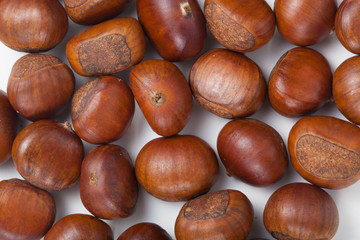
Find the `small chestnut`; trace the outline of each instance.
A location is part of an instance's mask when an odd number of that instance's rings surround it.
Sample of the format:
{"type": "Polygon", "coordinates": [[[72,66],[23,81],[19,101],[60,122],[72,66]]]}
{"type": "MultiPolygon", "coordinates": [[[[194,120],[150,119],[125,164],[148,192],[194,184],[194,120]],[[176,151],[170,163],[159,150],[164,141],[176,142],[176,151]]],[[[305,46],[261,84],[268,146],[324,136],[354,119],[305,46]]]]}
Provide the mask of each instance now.
{"type": "Polygon", "coordinates": [[[118,240],[173,240],[170,236],[163,228],[158,225],[154,223],[147,222],[143,222],[134,225],[130,227],[121,234],[117,239],[118,240]]]}

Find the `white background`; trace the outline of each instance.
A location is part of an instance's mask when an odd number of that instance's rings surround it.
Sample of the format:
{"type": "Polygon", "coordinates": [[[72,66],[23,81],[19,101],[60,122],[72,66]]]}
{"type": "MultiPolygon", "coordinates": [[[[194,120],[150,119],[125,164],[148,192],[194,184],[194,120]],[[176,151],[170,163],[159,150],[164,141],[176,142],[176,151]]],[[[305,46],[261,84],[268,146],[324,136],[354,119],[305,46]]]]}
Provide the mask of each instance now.
{"type": "MultiPolygon", "coordinates": [[[[166,202],[153,197],[140,187],[139,196],[135,211],[130,217],[118,220],[106,221],[113,230],[115,239],[127,228],[137,223],[146,221],[156,223],[163,227],[175,240],[174,229],[174,223],[180,209],[185,202],[166,202]]],[[[268,198],[277,188],[291,182],[305,181],[293,170],[291,163],[283,178],[274,185],[267,187],[253,187],[238,180],[227,176],[223,166],[220,161],[221,169],[219,179],[211,191],[223,189],[234,189],[242,191],[250,200],[254,206],[255,214],[254,222],[249,238],[260,237],[272,239],[271,235],[267,233],[263,225],[262,218],[263,209],[268,198]]],[[[334,239],[339,240],[353,240],[360,239],[360,181],[347,188],[340,190],[326,190],[333,198],[337,204],[340,216],[340,223],[338,231],[334,239]]],[[[215,151],[218,132],[229,120],[223,119],[204,110],[194,101],[194,105],[191,118],[181,134],[192,134],[200,137],[210,144],[215,151]]],[[[139,151],[147,142],[159,136],[150,129],[137,104],[135,114],[130,128],[122,138],[114,143],[126,147],[134,163],[139,151]]],[[[276,31],[272,40],[261,49],[245,54],[258,64],[267,80],[272,69],[282,54],[295,46],[285,41],[276,31]]],[[[56,221],[69,214],[76,213],[89,213],[81,203],[79,192],[79,183],[71,188],[58,192],[52,192],[56,202],[57,210],[56,221]]],[[[266,101],[260,110],[251,117],[265,122],[277,130],[286,143],[291,126],[299,119],[297,118],[287,118],[276,113],[266,101]]],[[[327,58],[331,66],[333,72],[339,64],[353,55],[344,48],[337,39],[335,34],[331,34],[325,41],[310,47],[317,50],[327,58]]],[[[11,69],[16,60],[25,54],[10,49],[0,43],[0,89],[5,90],[11,69]]],[[[54,49],[47,53],[57,56],[68,64],[65,53],[65,44],[73,35],[87,28],[76,24],[69,20],[69,30],[64,40],[54,49]]],[[[21,178],[14,167],[14,163],[10,160],[0,166],[0,180],[17,177],[21,178]]],[[[318,115],[331,115],[344,119],[332,101],[314,114],[318,115]]],[[[119,17],[128,16],[136,17],[136,1],[132,0],[128,7],[119,17]]],[[[212,48],[221,47],[208,32],[208,37],[202,53],[212,48]]],[[[195,60],[175,63],[188,77],[189,69],[195,60]]],[[[145,59],[160,58],[148,41],[145,59]]],[[[75,74],[77,88],[92,78],[85,78],[75,74]]],[[[61,122],[69,121],[69,106],[64,113],[56,119],[61,122]]],[[[116,75],[127,82],[130,69],[116,75]]],[[[85,143],[86,153],[95,146],[85,143]]],[[[267,0],[268,4],[273,8],[274,0],[267,0]]],[[[199,4],[203,7],[204,0],[200,0],[199,4]]],[[[23,125],[29,124],[25,120],[23,125]]],[[[337,0],[338,5],[342,2],[337,0]]]]}

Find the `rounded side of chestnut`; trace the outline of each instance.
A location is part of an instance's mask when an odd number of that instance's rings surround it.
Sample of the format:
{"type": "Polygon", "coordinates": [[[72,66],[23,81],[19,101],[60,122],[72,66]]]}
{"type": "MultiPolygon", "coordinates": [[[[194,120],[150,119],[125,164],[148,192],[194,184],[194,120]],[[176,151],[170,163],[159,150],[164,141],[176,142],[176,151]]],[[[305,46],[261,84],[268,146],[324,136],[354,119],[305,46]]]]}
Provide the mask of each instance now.
{"type": "Polygon", "coordinates": [[[125,230],[117,239],[118,240],[139,240],[144,239],[169,240],[173,240],[170,236],[163,228],[158,225],[154,223],[147,222],[143,222],[134,225],[125,230]]]}

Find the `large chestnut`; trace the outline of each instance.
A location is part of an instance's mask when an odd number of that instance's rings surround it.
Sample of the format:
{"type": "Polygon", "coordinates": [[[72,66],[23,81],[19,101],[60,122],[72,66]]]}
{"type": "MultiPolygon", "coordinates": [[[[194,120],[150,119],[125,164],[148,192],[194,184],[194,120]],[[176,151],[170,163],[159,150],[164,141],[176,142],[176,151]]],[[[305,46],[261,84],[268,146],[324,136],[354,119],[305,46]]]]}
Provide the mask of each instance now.
{"type": "Polygon", "coordinates": [[[171,61],[177,61],[190,59],[196,56],[202,49],[204,47],[206,35],[206,26],[203,14],[197,0],[145,0],[137,0],[137,12],[139,20],[153,44],[155,48],[164,59],[171,61]]]}
{"type": "Polygon", "coordinates": [[[50,190],[58,191],[70,187],[75,184],[80,175],[81,164],[83,159],[83,145],[81,139],[73,132],[69,123],[62,124],[52,120],[39,120],[25,127],[15,138],[12,148],[12,157],[16,167],[21,176],[33,185],[46,190],[50,190]]]}
{"type": "Polygon", "coordinates": [[[121,234],[117,239],[118,240],[169,240],[173,240],[170,236],[163,228],[158,225],[154,223],[147,222],[143,222],[134,225],[130,227],[121,234]]]}
{"type": "Polygon", "coordinates": [[[339,216],[336,204],[329,194],[320,188],[306,183],[291,183],[281,187],[273,193],[266,203],[263,214],[263,222],[268,232],[275,238],[280,240],[295,239],[332,239],[336,232],[339,224],[339,216]]]}
{"type": "Polygon", "coordinates": [[[134,115],[135,107],[134,97],[128,85],[122,80],[115,76],[101,76],[90,81],[85,84],[75,92],[72,102],[71,113],[71,117],[75,132],[83,139],[89,143],[100,144],[112,142],[120,138],[128,128],[134,115]]]}
{"type": "Polygon", "coordinates": [[[50,0],[2,0],[0,3],[0,41],[9,47],[15,50],[25,52],[43,52],[54,48],[66,35],[68,28],[68,20],[67,15],[63,7],[58,1],[50,0]]]}
{"type": "Polygon", "coordinates": [[[70,100],[74,92],[75,86],[75,78],[71,69],[58,58],[48,54],[27,54],[16,61],[10,74],[7,87],[7,91],[11,105],[20,115],[29,120],[34,121],[47,118],[51,118],[58,114],[70,100]]]}
{"type": "Polygon", "coordinates": [[[190,117],[193,102],[190,88],[185,77],[179,69],[173,64],[165,60],[147,60],[134,67],[130,73],[130,84],[136,100],[147,121],[153,130],[158,134],[162,136],[169,136],[177,134],[184,128],[190,117]]]}
{"type": "Polygon", "coordinates": [[[286,40],[296,45],[307,46],[317,43],[327,38],[334,28],[337,6],[335,0],[323,0],[319,1],[307,0],[275,0],[274,7],[278,31],[286,40]]]}
{"type": "Polygon", "coordinates": [[[199,104],[207,110],[221,117],[228,118],[236,118],[249,116],[256,112],[261,107],[266,95],[266,83],[261,70],[251,59],[240,53],[236,53],[225,49],[214,49],[207,52],[197,59],[190,70],[189,81],[194,97],[199,104]]]}
{"type": "Polygon", "coordinates": [[[313,49],[301,47],[297,47],[286,52],[278,61],[272,71],[269,79],[268,88],[268,94],[271,105],[277,112],[287,117],[296,117],[306,115],[314,112],[326,103],[329,102],[332,95],[332,72],[329,64],[323,55],[313,49]]]}
{"type": "Polygon", "coordinates": [[[204,5],[204,10],[205,16],[210,32],[219,43],[228,49],[239,52],[247,52],[256,50],[269,42],[273,35],[275,30],[275,17],[271,8],[265,0],[243,0],[239,1],[229,0],[205,0],[204,5]]]}
{"type": "Polygon", "coordinates": [[[9,180],[4,180],[0,182],[0,239],[7,240],[37,240],[44,236],[46,232],[50,229],[55,219],[56,208],[54,199],[49,193],[45,191],[32,186],[24,180],[16,179],[11,179],[9,180]]]}
{"type": "Polygon", "coordinates": [[[170,137],[162,137],[154,139],[149,142],[140,150],[135,163],[135,170],[136,176],[140,184],[144,187],[147,192],[160,199],[168,201],[178,201],[187,200],[209,191],[217,179],[219,171],[219,167],[216,155],[212,148],[203,140],[198,137],[190,135],[177,135],[170,137]]]}
{"type": "Polygon", "coordinates": [[[272,184],[279,180],[282,176],[287,168],[288,164],[288,159],[286,147],[279,133],[272,127],[258,120],[252,119],[238,119],[227,123],[221,130],[218,136],[217,143],[217,148],[219,156],[225,167],[229,175],[237,177],[246,182],[255,186],[264,186],[272,184]]]}
{"type": "Polygon", "coordinates": [[[179,213],[175,223],[175,234],[177,240],[196,240],[200,239],[205,240],[219,239],[236,240],[245,240],[250,232],[254,216],[253,206],[247,197],[239,191],[235,190],[222,190],[205,194],[189,201],[183,206],[179,213]]]}

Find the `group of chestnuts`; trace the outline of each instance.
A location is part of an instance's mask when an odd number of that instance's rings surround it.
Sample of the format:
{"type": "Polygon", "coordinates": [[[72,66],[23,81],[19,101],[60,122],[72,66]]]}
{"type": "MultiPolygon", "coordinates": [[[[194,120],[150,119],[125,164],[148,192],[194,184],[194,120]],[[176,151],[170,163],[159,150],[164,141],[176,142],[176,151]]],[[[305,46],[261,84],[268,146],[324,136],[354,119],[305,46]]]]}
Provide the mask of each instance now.
{"type": "MultiPolygon", "coordinates": [[[[360,55],[360,0],[343,0],[338,7],[335,0],[275,0],[273,10],[265,0],[205,0],[202,8],[197,0],[136,0],[137,18],[122,16],[122,12],[132,0],[0,0],[0,41],[11,49],[27,53],[15,62],[7,81],[7,92],[0,91],[0,163],[11,158],[22,179],[8,179],[0,181],[0,240],[33,240],[43,238],[47,240],[113,240],[115,235],[106,221],[130,216],[135,211],[140,186],[156,198],[166,201],[185,201],[175,222],[174,232],[177,240],[246,240],[254,221],[254,208],[247,196],[237,189],[226,189],[209,192],[218,179],[221,162],[229,175],[248,184],[258,187],[269,186],[281,179],[287,169],[290,161],[294,169],[308,182],[289,183],[275,191],[267,201],[263,214],[263,223],[268,232],[276,239],[326,240],[334,238],[339,225],[339,213],[333,198],[324,189],[342,189],[360,180],[360,107],[360,56],[355,56],[343,62],[333,74],[326,57],[308,46],[324,41],[334,29],[341,44],[350,52],[360,55]],[[216,151],[200,137],[180,133],[189,121],[193,106],[193,98],[203,108],[221,118],[229,119],[218,134],[216,151]],[[126,149],[114,143],[124,135],[133,120],[136,103],[151,129],[160,136],[143,145],[134,162],[126,149]],[[270,75],[265,77],[259,65],[243,53],[258,50],[272,39],[276,27],[281,36],[296,47],[284,53],[275,65],[270,75]],[[81,202],[91,214],[71,214],[55,222],[56,203],[50,192],[71,188],[79,180],[81,202]],[[299,119],[290,131],[287,144],[275,129],[261,120],[248,117],[259,110],[267,97],[274,110],[285,117],[299,119]],[[75,23],[88,26],[84,31],[74,34],[67,42],[64,50],[69,66],[58,57],[43,52],[57,47],[68,32],[69,18],[75,23]],[[310,115],[332,99],[347,121],[335,117],[310,115]],[[195,59],[187,78],[173,62],[195,59]],[[208,32],[222,47],[202,52],[208,32]],[[148,44],[155,48],[161,59],[144,59],[148,44]],[[71,122],[60,123],[55,118],[65,111],[69,103],[71,122]],[[76,90],[76,74],[90,78],[76,90]],[[115,75],[129,68],[129,79],[122,79],[115,75]],[[98,145],[86,154],[84,143],[98,145]],[[31,122],[20,130],[22,118],[31,122]]],[[[171,235],[156,223],[141,222],[125,230],[116,240],[170,240],[171,235]]]]}

